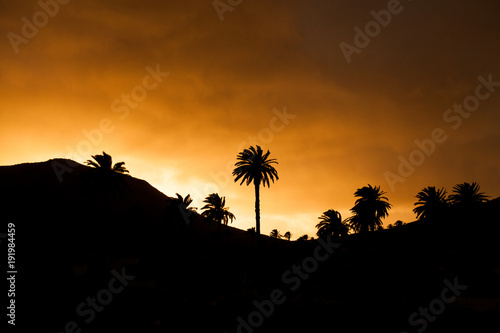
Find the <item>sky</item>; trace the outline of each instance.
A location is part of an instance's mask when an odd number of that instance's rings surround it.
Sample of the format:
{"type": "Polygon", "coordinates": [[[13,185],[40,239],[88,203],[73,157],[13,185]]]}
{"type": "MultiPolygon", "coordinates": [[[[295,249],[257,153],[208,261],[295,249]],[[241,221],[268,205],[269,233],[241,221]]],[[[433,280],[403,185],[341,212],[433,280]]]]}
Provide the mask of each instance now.
{"type": "Polygon", "coordinates": [[[148,1],[0,0],[0,85],[0,165],[37,162],[60,157],[71,158],[81,163],[105,150],[116,162],[123,161],[133,177],[144,179],[169,196],[192,194],[195,207],[202,208],[204,198],[215,191],[226,198],[226,204],[236,216],[233,226],[244,230],[255,225],[254,188],[234,182],[231,173],[238,153],[251,145],[260,145],[278,160],[279,180],[261,191],[261,230],[267,234],[273,229],[292,232],[292,240],[304,234],[314,236],[319,215],[332,208],[349,218],[356,189],[368,185],[380,186],[393,206],[383,224],[414,221],[415,195],[426,186],[444,187],[450,192],[457,183],[476,181],[491,199],[500,196],[500,38],[500,3],[495,0],[461,1],[441,0],[340,1],[301,0],[246,1],[236,0],[148,1]]]}

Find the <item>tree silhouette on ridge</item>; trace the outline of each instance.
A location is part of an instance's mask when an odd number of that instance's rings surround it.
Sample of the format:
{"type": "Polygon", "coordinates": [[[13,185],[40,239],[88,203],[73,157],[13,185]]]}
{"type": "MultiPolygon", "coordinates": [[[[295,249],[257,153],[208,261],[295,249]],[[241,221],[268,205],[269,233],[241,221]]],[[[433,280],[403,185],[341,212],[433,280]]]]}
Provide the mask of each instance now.
{"type": "Polygon", "coordinates": [[[349,224],[353,230],[359,233],[365,233],[369,231],[374,231],[381,227],[382,223],[381,219],[388,216],[388,212],[392,207],[387,198],[383,196],[386,192],[380,190],[379,186],[372,187],[369,183],[369,185],[356,190],[354,194],[358,199],[356,200],[355,205],[351,210],[354,215],[347,219],[349,224]]]}
{"type": "Polygon", "coordinates": [[[279,163],[274,159],[269,159],[270,152],[263,153],[261,147],[257,145],[255,149],[253,146],[239,153],[237,157],[238,162],[236,164],[232,174],[236,177],[234,181],[236,182],[241,179],[241,186],[245,181],[247,186],[252,183],[255,185],[255,202],[256,224],[256,231],[257,235],[260,235],[260,185],[270,187],[270,181],[278,180],[279,178],[276,169],[271,165],[279,163]]]}

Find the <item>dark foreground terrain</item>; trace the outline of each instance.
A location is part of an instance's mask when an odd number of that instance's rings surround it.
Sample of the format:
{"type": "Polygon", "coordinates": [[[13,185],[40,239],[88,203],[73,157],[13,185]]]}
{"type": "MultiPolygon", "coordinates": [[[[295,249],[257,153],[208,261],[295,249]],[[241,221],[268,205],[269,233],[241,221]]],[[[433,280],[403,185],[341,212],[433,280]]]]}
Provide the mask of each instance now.
{"type": "MultiPolygon", "coordinates": [[[[54,172],[53,161],[0,168],[2,223],[2,233],[7,233],[7,223],[15,223],[16,265],[16,330],[26,332],[175,332],[418,332],[487,332],[499,330],[500,304],[500,224],[498,199],[490,201],[481,215],[470,219],[450,219],[436,224],[412,223],[390,230],[383,230],[367,235],[351,235],[332,246],[332,240],[292,242],[261,237],[260,241],[253,234],[230,227],[211,225],[196,213],[180,214],[172,199],[162,194],[144,181],[127,176],[126,186],[109,195],[82,181],[82,174],[89,168],[76,164],[59,181],[54,172]]],[[[2,238],[2,252],[6,253],[6,241],[2,238]]],[[[66,159],[54,161],[66,165],[66,159]]]]}

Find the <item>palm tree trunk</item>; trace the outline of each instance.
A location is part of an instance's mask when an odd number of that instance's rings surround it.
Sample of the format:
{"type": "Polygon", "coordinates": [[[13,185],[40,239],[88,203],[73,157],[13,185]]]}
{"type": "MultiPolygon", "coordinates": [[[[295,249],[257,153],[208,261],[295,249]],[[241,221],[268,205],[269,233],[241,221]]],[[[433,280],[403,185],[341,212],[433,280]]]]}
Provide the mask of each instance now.
{"type": "Polygon", "coordinates": [[[255,188],[255,203],[256,223],[256,230],[257,236],[260,236],[260,182],[254,182],[255,188]]]}

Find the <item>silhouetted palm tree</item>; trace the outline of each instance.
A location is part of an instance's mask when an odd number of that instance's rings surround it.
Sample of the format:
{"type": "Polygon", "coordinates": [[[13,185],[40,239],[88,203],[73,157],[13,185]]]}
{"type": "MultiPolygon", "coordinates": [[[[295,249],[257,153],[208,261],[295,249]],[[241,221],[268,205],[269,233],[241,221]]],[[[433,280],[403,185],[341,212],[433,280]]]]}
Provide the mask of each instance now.
{"type": "Polygon", "coordinates": [[[383,196],[386,192],[381,191],[380,187],[368,185],[357,190],[354,194],[358,199],[356,200],[355,205],[351,210],[354,214],[354,215],[347,219],[351,227],[354,231],[363,233],[365,232],[377,230],[382,224],[381,219],[387,217],[391,206],[388,202],[387,198],[383,196]]]}
{"type": "Polygon", "coordinates": [[[166,212],[168,216],[172,216],[179,225],[186,224],[190,224],[190,215],[197,209],[193,207],[188,207],[193,201],[189,193],[184,199],[179,193],[175,193],[177,197],[169,202],[166,212]]]}
{"type": "Polygon", "coordinates": [[[174,198],[173,203],[176,205],[181,209],[181,208],[187,210],[194,211],[197,209],[194,207],[188,207],[193,201],[189,193],[186,197],[183,198],[179,193],[176,193],[177,198],[174,198]]]}
{"type": "Polygon", "coordinates": [[[115,194],[120,192],[126,185],[123,176],[130,172],[124,167],[125,162],[120,162],[113,165],[112,161],[112,157],[103,151],[103,155],[94,155],[90,156],[95,160],[88,160],[84,163],[92,168],[88,172],[84,174],[84,178],[87,178],[101,194],[106,195],[110,193],[114,196],[115,194]]]}
{"type": "Polygon", "coordinates": [[[274,238],[279,239],[282,237],[278,230],[277,229],[273,229],[270,234],[270,237],[274,238]]]}
{"type": "Polygon", "coordinates": [[[464,183],[455,185],[453,188],[453,192],[449,197],[450,203],[455,222],[460,222],[460,224],[470,224],[483,212],[484,204],[487,200],[488,196],[485,195],[484,192],[480,192],[480,186],[475,182],[470,184],[466,182],[464,183]]]}
{"type": "Polygon", "coordinates": [[[309,238],[307,234],[305,234],[303,235],[296,240],[299,241],[305,241],[309,239],[307,238],[309,238]]]}
{"type": "Polygon", "coordinates": [[[349,226],[346,222],[342,220],[341,214],[337,211],[331,209],[324,212],[320,218],[319,216],[320,222],[316,225],[317,231],[317,236],[324,238],[331,236],[338,238],[342,236],[347,234],[349,230],[349,226]]]}
{"type": "Polygon", "coordinates": [[[287,239],[289,242],[291,237],[292,237],[292,233],[291,235],[290,231],[287,231],[283,236],[283,238],[287,239]]]}
{"type": "Polygon", "coordinates": [[[434,186],[430,186],[425,188],[416,195],[416,198],[419,200],[413,205],[417,206],[413,210],[419,220],[424,221],[434,221],[442,219],[445,215],[449,207],[448,202],[446,198],[446,189],[442,188],[437,190],[434,186]]]}
{"type": "Polygon", "coordinates": [[[405,223],[400,220],[398,220],[394,223],[394,227],[400,227],[404,225],[405,223]]]}
{"type": "Polygon", "coordinates": [[[274,183],[275,177],[278,181],[278,175],[276,169],[271,165],[278,162],[274,159],[269,159],[270,154],[269,150],[264,154],[260,146],[253,147],[252,145],[249,149],[245,149],[244,151],[239,153],[237,157],[238,161],[235,165],[236,168],[234,169],[232,174],[236,177],[234,181],[237,182],[240,178],[241,180],[240,186],[246,181],[247,186],[253,182],[255,189],[255,202],[256,224],[256,229],[257,235],[260,235],[260,185],[266,186],[270,187],[270,180],[274,183]]]}
{"type": "Polygon", "coordinates": [[[221,197],[216,193],[210,194],[203,202],[207,204],[202,208],[203,212],[201,215],[208,219],[209,221],[217,223],[220,231],[220,226],[223,222],[226,226],[230,222],[232,222],[235,217],[233,213],[229,212],[228,207],[225,207],[225,197],[221,197]]]}
{"type": "Polygon", "coordinates": [[[484,192],[479,192],[480,188],[478,184],[474,182],[470,184],[466,182],[464,183],[455,185],[453,188],[453,194],[449,195],[449,199],[453,205],[467,209],[472,209],[477,208],[481,204],[487,201],[488,196],[485,195],[484,192]]]}
{"type": "Polygon", "coordinates": [[[90,155],[96,161],[88,160],[86,162],[87,165],[99,170],[103,172],[114,172],[123,174],[130,172],[124,167],[125,162],[120,162],[113,165],[111,156],[107,154],[103,151],[103,155],[90,155]]]}

